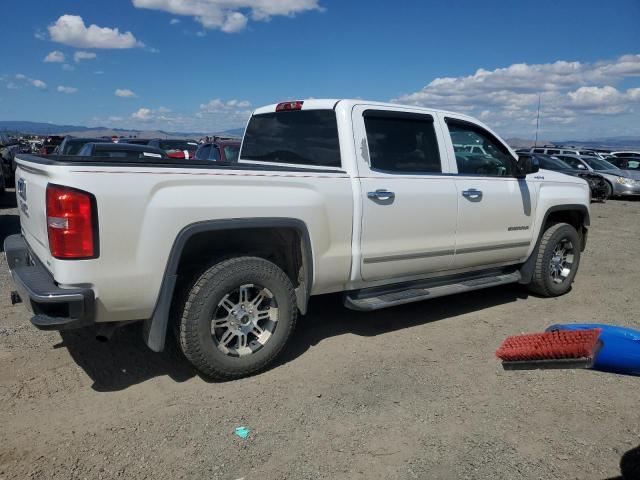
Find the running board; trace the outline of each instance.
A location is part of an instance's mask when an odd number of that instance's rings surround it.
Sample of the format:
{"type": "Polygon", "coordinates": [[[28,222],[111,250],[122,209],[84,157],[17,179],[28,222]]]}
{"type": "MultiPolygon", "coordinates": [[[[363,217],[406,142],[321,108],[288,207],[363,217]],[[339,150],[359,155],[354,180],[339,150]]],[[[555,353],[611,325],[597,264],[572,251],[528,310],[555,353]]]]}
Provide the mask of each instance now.
{"type": "Polygon", "coordinates": [[[366,290],[362,290],[346,294],[344,300],[345,306],[350,309],[360,311],[370,311],[415,302],[454,294],[517,282],[522,278],[519,270],[514,272],[466,279],[460,279],[452,283],[429,286],[409,286],[405,289],[399,291],[397,284],[392,291],[385,292],[375,287],[376,293],[366,290]]]}

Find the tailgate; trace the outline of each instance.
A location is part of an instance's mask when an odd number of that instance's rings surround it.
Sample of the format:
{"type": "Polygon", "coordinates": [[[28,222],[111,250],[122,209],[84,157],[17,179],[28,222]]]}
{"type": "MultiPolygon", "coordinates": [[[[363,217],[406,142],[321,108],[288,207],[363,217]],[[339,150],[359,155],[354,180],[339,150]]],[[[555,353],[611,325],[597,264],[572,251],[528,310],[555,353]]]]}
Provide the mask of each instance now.
{"type": "Polygon", "coordinates": [[[47,166],[23,162],[16,156],[17,168],[15,173],[16,183],[16,194],[22,233],[33,252],[45,264],[49,264],[50,256],[48,241],[46,211],[46,188],[49,181],[49,174],[46,170],[47,166]]]}

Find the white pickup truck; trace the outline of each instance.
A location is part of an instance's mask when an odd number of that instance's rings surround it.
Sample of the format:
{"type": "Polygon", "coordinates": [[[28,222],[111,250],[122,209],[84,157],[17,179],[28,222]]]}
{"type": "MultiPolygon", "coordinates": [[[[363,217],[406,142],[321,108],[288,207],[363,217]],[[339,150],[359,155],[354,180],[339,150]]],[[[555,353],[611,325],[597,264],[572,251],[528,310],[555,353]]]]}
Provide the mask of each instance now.
{"type": "Polygon", "coordinates": [[[455,293],[518,282],[543,296],[562,295],[570,289],[586,242],[590,196],[585,180],[541,169],[530,160],[521,160],[490,128],[465,115],[422,108],[356,100],[311,100],[282,103],[257,109],[248,122],[238,161],[230,164],[177,159],[18,156],[16,178],[22,233],[6,238],[4,248],[17,291],[11,296],[33,311],[32,324],[43,329],[64,329],[96,324],[103,336],[124,323],[143,320],[145,341],[153,351],[163,350],[167,333],[174,331],[186,357],[203,373],[217,378],[238,378],[266,367],[282,350],[293,332],[298,312],[305,314],[310,296],[343,291],[345,306],[357,310],[374,310],[455,293]]]}

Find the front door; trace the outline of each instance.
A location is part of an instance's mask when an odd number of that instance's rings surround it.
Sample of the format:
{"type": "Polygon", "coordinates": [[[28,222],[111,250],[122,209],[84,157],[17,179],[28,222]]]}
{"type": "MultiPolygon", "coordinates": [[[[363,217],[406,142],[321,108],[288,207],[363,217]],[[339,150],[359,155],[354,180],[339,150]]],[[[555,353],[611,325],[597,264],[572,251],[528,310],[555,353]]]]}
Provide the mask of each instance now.
{"type": "Polygon", "coordinates": [[[447,115],[444,119],[448,133],[449,153],[454,156],[458,174],[455,179],[458,202],[458,218],[455,259],[453,265],[455,269],[503,263],[517,263],[527,255],[531,242],[536,201],[535,184],[524,179],[515,178],[516,160],[502,142],[489,131],[474,123],[447,115]]]}
{"type": "Polygon", "coordinates": [[[352,111],[358,162],[362,215],[360,242],[360,268],[362,278],[367,281],[405,277],[450,269],[453,262],[457,216],[457,195],[454,177],[451,173],[443,143],[442,130],[438,128],[436,115],[425,112],[413,112],[407,109],[392,109],[373,106],[358,106],[352,111]]]}

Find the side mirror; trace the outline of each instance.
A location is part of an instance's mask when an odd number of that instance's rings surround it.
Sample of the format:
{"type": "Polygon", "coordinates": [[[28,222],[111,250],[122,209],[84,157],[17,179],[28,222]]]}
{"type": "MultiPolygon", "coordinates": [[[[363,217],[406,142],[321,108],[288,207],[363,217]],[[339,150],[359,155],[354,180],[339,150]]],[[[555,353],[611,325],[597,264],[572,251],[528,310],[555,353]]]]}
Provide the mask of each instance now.
{"type": "Polygon", "coordinates": [[[529,174],[537,173],[540,167],[539,162],[537,158],[533,156],[522,156],[521,158],[520,156],[516,165],[516,178],[525,178],[529,174]]]}

